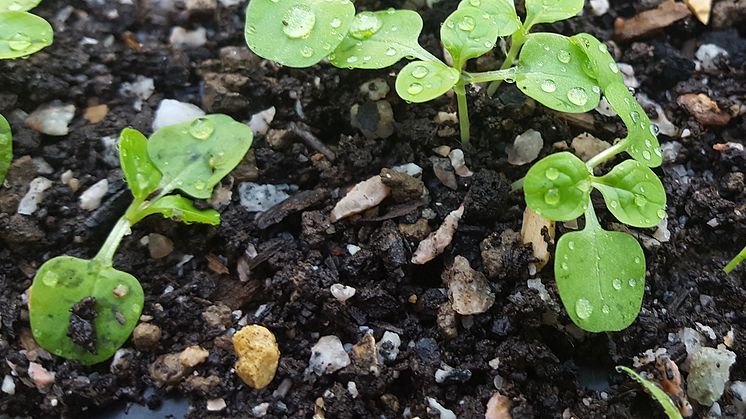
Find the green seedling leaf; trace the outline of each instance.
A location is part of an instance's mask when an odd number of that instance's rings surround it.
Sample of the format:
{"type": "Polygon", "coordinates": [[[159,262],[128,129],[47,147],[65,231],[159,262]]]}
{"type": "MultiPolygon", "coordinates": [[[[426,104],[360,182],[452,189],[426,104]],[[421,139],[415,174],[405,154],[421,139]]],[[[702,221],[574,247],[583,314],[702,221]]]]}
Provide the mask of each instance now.
{"type": "Polygon", "coordinates": [[[12,161],[12,132],[9,124],[5,118],[0,114],[0,185],[2,185],[9,168],[12,161]]]}
{"type": "Polygon", "coordinates": [[[178,189],[195,198],[206,199],[211,196],[213,187],[241,161],[252,144],[253,134],[248,126],[235,121],[229,116],[217,114],[199,118],[193,121],[161,128],[153,134],[148,142],[148,153],[152,162],[162,174],[161,189],[167,191],[178,189]]]}
{"type": "Polygon", "coordinates": [[[27,11],[32,9],[38,5],[42,0],[0,0],[0,12],[13,11],[27,11]]]}
{"type": "Polygon", "coordinates": [[[521,50],[516,78],[516,84],[525,94],[552,109],[563,112],[578,113],[583,113],[595,108],[599,103],[601,90],[594,79],[588,76],[584,69],[587,61],[587,57],[580,48],[563,35],[544,33],[538,33],[530,35],[521,50]]]}
{"type": "Polygon", "coordinates": [[[744,247],[738,255],[737,255],[723,268],[724,272],[729,273],[733,271],[742,261],[746,260],[746,247],[744,247]]]}
{"type": "Polygon", "coordinates": [[[372,12],[363,12],[356,15],[348,33],[344,39],[329,57],[330,64],[342,68],[378,69],[390,66],[407,56],[414,56],[424,59],[429,56],[418,43],[418,39],[423,26],[422,20],[418,13],[410,10],[391,10],[372,12]]]}
{"type": "Polygon", "coordinates": [[[527,16],[526,21],[529,28],[532,24],[546,23],[551,23],[571,18],[576,16],[583,10],[584,0],[526,0],[526,6],[527,16]]]}
{"type": "Polygon", "coordinates": [[[587,167],[579,158],[568,152],[561,152],[546,157],[533,165],[526,175],[523,188],[527,205],[538,214],[551,220],[560,221],[566,221],[574,219],[580,216],[589,204],[591,187],[591,175],[587,167]]]}
{"type": "Polygon", "coordinates": [[[194,207],[193,203],[188,199],[179,195],[169,195],[159,199],[153,203],[145,210],[138,214],[141,216],[136,220],[132,220],[135,222],[151,214],[160,214],[167,218],[182,222],[186,224],[197,223],[216,225],[220,225],[220,214],[213,209],[200,210],[194,207]]]}
{"type": "Polygon", "coordinates": [[[302,68],[314,65],[330,54],[343,40],[349,29],[355,14],[354,5],[348,0],[250,0],[246,14],[245,38],[250,49],[260,56],[290,67],[302,68]]]}
{"type": "Polygon", "coordinates": [[[469,59],[479,57],[493,49],[501,30],[489,14],[475,7],[466,6],[460,8],[447,17],[441,28],[441,41],[452,57],[458,69],[469,59]]]}
{"type": "Polygon", "coordinates": [[[657,138],[658,130],[656,125],[651,123],[644,110],[624,84],[623,78],[617,64],[604,44],[591,35],[583,33],[572,37],[573,42],[583,50],[588,58],[586,72],[599,83],[613,110],[621,117],[627,128],[628,134],[624,141],[626,151],[635,159],[650,167],[658,167],[662,162],[662,153],[657,138]]]}
{"type": "Polygon", "coordinates": [[[6,12],[0,12],[0,59],[9,59],[27,56],[40,50],[52,44],[53,40],[53,30],[50,24],[42,18],[26,12],[20,11],[8,11],[6,12]]]}
{"type": "Polygon", "coordinates": [[[618,331],[628,327],[635,319],[639,313],[644,292],[645,260],[642,249],[634,237],[626,233],[605,231],[596,224],[590,224],[586,216],[586,227],[583,231],[566,233],[557,242],[555,258],[555,275],[560,296],[564,306],[573,322],[579,327],[590,332],[618,331]]]}
{"type": "Polygon", "coordinates": [[[616,366],[616,370],[619,372],[626,372],[629,376],[642,385],[663,408],[669,419],[683,419],[682,415],[668,394],[654,383],[646,379],[627,367],[621,366],[616,366]]]}
{"type": "Polygon", "coordinates": [[[125,179],[136,200],[143,200],[156,190],[160,184],[161,174],[151,161],[147,149],[147,138],[142,134],[136,130],[129,128],[125,128],[121,133],[119,146],[120,164],[124,174],[125,179]]]}
{"type": "Polygon", "coordinates": [[[607,175],[593,179],[593,186],[602,193],[607,206],[613,215],[621,222],[636,227],[652,227],[658,224],[666,215],[666,195],[665,190],[660,180],[650,168],[635,160],[627,160],[614,167],[607,175]]]}
{"type": "Polygon", "coordinates": [[[612,108],[620,117],[626,126],[628,131],[627,137],[623,140],[626,144],[626,151],[636,160],[650,167],[659,167],[662,163],[662,152],[657,139],[658,129],[656,125],[652,124],[644,110],[623,83],[614,83],[604,88],[604,92],[612,108]]]}
{"type": "Polygon", "coordinates": [[[462,8],[475,7],[488,14],[493,20],[498,28],[499,33],[498,36],[506,36],[511,35],[521,27],[521,22],[516,13],[515,6],[512,0],[462,0],[459,4],[458,9],[462,8]]]}
{"type": "Polygon", "coordinates": [[[34,337],[41,347],[56,355],[76,360],[88,365],[101,362],[111,357],[130,335],[137,323],[144,304],[143,290],[136,278],[131,275],[95,261],[85,260],[67,256],[61,256],[50,260],[43,264],[35,276],[30,293],[30,320],[34,337]]]}
{"type": "Polygon", "coordinates": [[[405,66],[398,75],[396,81],[396,90],[400,97],[409,102],[421,103],[434,99],[444,94],[453,87],[458,82],[460,75],[459,71],[444,64],[439,62],[425,61],[414,61],[405,66]]]}

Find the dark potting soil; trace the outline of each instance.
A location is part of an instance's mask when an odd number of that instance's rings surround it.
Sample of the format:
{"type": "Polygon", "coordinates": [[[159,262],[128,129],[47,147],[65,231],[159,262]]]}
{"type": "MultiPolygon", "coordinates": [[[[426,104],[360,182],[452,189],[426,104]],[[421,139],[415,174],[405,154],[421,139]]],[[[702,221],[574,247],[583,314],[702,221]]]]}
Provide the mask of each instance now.
{"type": "MultiPolygon", "coordinates": [[[[358,87],[379,76],[392,87],[397,68],[378,71],[339,70],[324,64],[301,70],[280,67],[250,54],[243,41],[243,5],[192,11],[179,4],[170,12],[149,1],[121,2],[47,0],[35,11],[55,24],[55,44],[25,60],[0,61],[0,110],[13,125],[16,161],[0,194],[0,316],[0,375],[12,378],[15,394],[0,394],[0,417],[146,417],[148,409],[124,406],[133,403],[155,409],[152,417],[248,417],[255,407],[268,402],[266,417],[310,418],[316,411],[328,418],[438,417],[426,407],[430,396],[461,418],[481,418],[496,387],[512,401],[512,418],[625,418],[664,417],[660,407],[635,383],[613,370],[649,349],[664,348],[678,364],[687,356],[677,332],[698,322],[712,328],[717,339],[705,343],[714,347],[733,329],[736,360],[730,380],[746,380],[746,268],[726,276],[720,269],[746,242],[746,196],[744,190],[746,119],[738,115],[719,128],[704,126],[676,102],[685,93],[705,93],[724,109],[742,105],[746,94],[745,4],[737,2],[718,26],[703,26],[691,16],[639,41],[616,43],[617,60],[633,65],[640,91],[662,106],[672,123],[691,135],[660,140],[682,144],[677,156],[657,170],[667,189],[669,242],[648,241],[645,252],[649,268],[641,316],[625,331],[590,335],[574,328],[560,304],[550,267],[537,274],[549,292],[550,303],[528,285],[530,256],[522,246],[509,247],[503,274],[492,282],[497,301],[486,313],[456,320],[457,336],[446,335],[438,326],[438,308],[446,301],[441,274],[458,254],[467,258],[475,269],[484,271],[479,244],[492,233],[520,229],[524,200],[500,186],[520,178],[529,167],[508,165],[505,148],[517,135],[533,127],[544,136],[543,157],[584,131],[609,141],[624,134],[619,120],[593,112],[581,117],[556,114],[522,96],[513,85],[504,85],[493,99],[471,91],[472,145],[461,147],[456,133],[432,122],[438,111],[454,112],[454,101],[446,97],[422,105],[406,104],[392,91],[386,98],[394,108],[395,133],[387,139],[368,139],[350,124],[350,107],[367,101],[358,87]],[[31,337],[25,294],[40,263],[59,254],[92,257],[130,199],[116,160],[102,138],[114,139],[128,125],[147,133],[161,99],[177,99],[243,120],[273,105],[277,110],[271,128],[280,130],[300,121],[337,156],[333,161],[292,134],[287,142],[256,139],[249,162],[234,177],[232,203],[224,208],[220,227],[185,225],[152,217],[137,225],[116,254],[115,266],[140,278],[145,292],[144,314],[162,333],[152,350],[137,350],[130,340],[115,367],[108,361],[90,368],[40,351],[31,337]],[[387,204],[376,214],[330,224],[327,216],[347,187],[393,166],[413,162],[422,166],[428,204],[401,209],[387,204]],[[386,330],[401,336],[401,353],[376,376],[352,367],[321,377],[304,373],[318,336],[336,335],[345,343],[357,343],[368,329],[378,341],[386,330]],[[282,355],[275,380],[264,390],[251,390],[232,372],[235,359],[229,337],[243,318],[266,326],[276,335],[282,355]],[[413,224],[429,212],[428,227],[433,229],[466,199],[466,213],[446,254],[421,267],[407,262],[418,241],[402,234],[399,224],[413,224]],[[238,182],[292,183],[306,194],[260,223],[239,203],[238,182]],[[209,350],[209,357],[185,378],[161,388],[148,370],[159,355],[180,351],[193,344],[209,350]],[[25,126],[22,114],[56,99],[78,108],[66,137],[46,137],[25,126]],[[433,173],[431,158],[440,145],[463,148],[473,178],[458,178],[457,191],[445,187],[433,173]],[[31,180],[39,175],[54,181],[38,210],[28,217],[15,212],[31,180]],[[173,26],[207,29],[207,45],[195,48],[172,48],[168,39],[173,26]],[[79,208],[79,193],[105,177],[110,187],[100,208],[90,213],[79,208]],[[696,68],[693,53],[703,43],[714,43],[729,52],[709,71],[696,68]],[[141,240],[153,232],[172,239],[175,251],[163,259],[152,259],[141,240]],[[141,77],[153,78],[156,91],[135,110],[136,98],[119,90],[141,77]],[[54,384],[40,390],[28,376],[30,361],[55,374],[54,384]],[[444,364],[471,372],[437,384],[433,373],[444,364]],[[355,296],[343,304],[328,292],[336,282],[357,288],[355,296]],[[99,104],[109,105],[105,118],[95,125],[82,118],[85,108],[99,104]],[[223,326],[207,322],[202,313],[221,311],[214,306],[228,307],[232,314],[223,326]],[[59,179],[68,169],[81,184],[76,193],[59,179]],[[222,411],[208,412],[206,401],[223,398],[227,406],[222,411]],[[290,391],[277,391],[285,379],[292,384],[290,391]],[[259,255],[246,265],[247,248],[259,255]],[[348,243],[362,248],[354,255],[346,250],[348,243]],[[352,397],[348,383],[355,382],[359,395],[352,397]],[[500,358],[496,371],[488,362],[500,358]]],[[[619,0],[604,16],[593,16],[587,7],[582,17],[538,29],[569,34],[584,31],[612,40],[614,17],[630,17],[660,2],[619,0]]],[[[438,27],[457,2],[444,0],[432,9],[423,8],[423,46],[438,54],[438,27]]],[[[727,391],[719,402],[723,417],[738,417],[733,395],[727,391]]],[[[358,10],[402,6],[396,1],[358,1],[358,10]]],[[[598,205],[601,221],[608,227],[614,219],[598,205]]],[[[695,417],[705,417],[709,408],[695,405],[695,417]]]]}

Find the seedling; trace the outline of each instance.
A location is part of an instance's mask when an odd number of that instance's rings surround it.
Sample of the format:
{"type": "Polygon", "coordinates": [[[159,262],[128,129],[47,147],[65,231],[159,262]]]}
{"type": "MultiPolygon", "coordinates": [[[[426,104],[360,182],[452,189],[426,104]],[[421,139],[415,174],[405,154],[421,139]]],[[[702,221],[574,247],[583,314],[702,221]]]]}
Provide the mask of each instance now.
{"type": "MultiPolygon", "coordinates": [[[[51,26],[44,19],[27,12],[38,5],[41,0],[0,0],[0,59],[11,59],[26,56],[38,51],[47,46],[51,45],[53,38],[53,32],[51,26]]],[[[2,184],[12,159],[12,137],[10,127],[4,117],[0,114],[0,185],[2,184]]]]}
{"type": "Polygon", "coordinates": [[[682,415],[669,395],[654,383],[638,374],[634,371],[624,366],[617,366],[616,369],[619,372],[625,372],[636,381],[642,385],[645,389],[663,408],[669,419],[683,419],[682,415]]]}
{"type": "Polygon", "coordinates": [[[744,247],[739,254],[730,261],[723,269],[726,273],[730,273],[731,272],[744,260],[746,260],[746,247],[744,247]]]}
{"type": "Polygon", "coordinates": [[[113,228],[100,250],[93,259],[81,259],[69,256],[56,257],[44,263],[37,272],[30,293],[30,319],[34,337],[40,346],[61,357],[77,360],[85,364],[94,364],[107,359],[126,341],[138,321],[144,302],[143,291],[136,277],[113,268],[113,257],[124,236],[130,233],[131,227],[148,215],[157,214],[186,223],[220,224],[220,214],[212,209],[197,209],[190,198],[208,199],[213,189],[241,160],[252,144],[252,132],[250,128],[224,115],[210,115],[190,122],[161,128],[148,139],[134,129],[123,129],[120,139],[120,164],[134,200],[113,228]]]}
{"type": "Polygon", "coordinates": [[[610,212],[621,222],[634,227],[654,227],[665,217],[666,199],[664,187],[651,168],[662,164],[662,155],[657,138],[658,131],[624,83],[618,67],[605,44],[586,33],[570,37],[548,33],[529,33],[533,25],[571,18],[582,10],[583,0],[526,0],[526,21],[520,21],[512,0],[463,0],[441,27],[441,40],[454,65],[447,65],[417,44],[423,21],[415,12],[392,10],[360,13],[350,18],[351,5],[345,0],[333,0],[327,9],[321,7],[325,0],[308,1],[292,0],[279,6],[272,0],[252,0],[247,11],[246,37],[250,48],[260,55],[287,65],[302,67],[319,63],[325,54],[316,54],[304,60],[297,57],[300,39],[315,51],[318,43],[324,46],[330,63],[341,68],[374,69],[388,67],[403,58],[414,59],[397,74],[396,89],[400,97],[410,102],[424,102],[437,98],[452,89],[456,93],[462,142],[469,141],[469,122],[466,98],[466,84],[493,82],[489,90],[493,91],[501,81],[514,82],[522,92],[551,109],[563,112],[580,113],[596,108],[603,94],[627,127],[627,136],[585,163],[570,153],[560,153],[549,156],[534,165],[523,180],[515,183],[516,188],[523,186],[527,205],[540,215],[551,220],[568,221],[585,214],[585,230],[566,234],[557,242],[555,273],[561,298],[573,321],[582,328],[593,332],[622,330],[635,320],[640,309],[644,288],[645,262],[642,248],[632,236],[626,233],[602,230],[589,197],[593,189],[600,191],[610,212]],[[464,71],[468,61],[492,51],[498,37],[511,36],[512,44],[501,69],[478,73],[464,71]],[[624,161],[602,176],[594,176],[594,168],[623,152],[635,159],[624,161]],[[296,18],[295,8],[304,8],[303,26],[296,18]],[[305,28],[306,37],[290,36],[302,32],[288,29],[299,26],[305,28]],[[317,26],[312,22],[336,20],[337,25],[317,26]],[[349,27],[346,35],[340,37],[340,29],[349,27]]]}

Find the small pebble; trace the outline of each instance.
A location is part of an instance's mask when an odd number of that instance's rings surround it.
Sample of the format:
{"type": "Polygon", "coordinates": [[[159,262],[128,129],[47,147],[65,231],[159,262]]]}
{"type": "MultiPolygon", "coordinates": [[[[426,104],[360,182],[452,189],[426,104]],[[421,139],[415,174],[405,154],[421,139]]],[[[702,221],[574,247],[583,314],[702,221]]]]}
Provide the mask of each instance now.
{"type": "Polygon", "coordinates": [[[197,48],[206,44],[207,40],[206,33],[206,28],[200,27],[194,30],[188,30],[182,27],[173,27],[169,39],[171,46],[177,48],[197,48]]]}
{"type": "Polygon", "coordinates": [[[223,398],[216,398],[218,399],[213,399],[207,400],[206,407],[207,411],[220,411],[226,408],[228,406],[223,398]]]}
{"type": "Polygon", "coordinates": [[[454,260],[453,264],[447,273],[448,295],[454,310],[461,315],[470,315],[483,313],[489,309],[494,303],[495,299],[495,295],[491,287],[484,274],[471,268],[467,259],[461,256],[456,256],[454,260]]]}
{"type": "Polygon", "coordinates": [[[70,104],[66,105],[59,101],[55,101],[40,106],[26,118],[26,124],[31,128],[43,134],[54,136],[66,136],[69,132],[69,124],[72,120],[75,114],[76,109],[74,105],[70,104]]]}
{"type": "Polygon", "coordinates": [[[192,346],[188,347],[179,353],[179,361],[184,367],[189,368],[193,368],[207,360],[209,355],[209,351],[197,345],[192,346]]]}
{"type": "Polygon", "coordinates": [[[388,84],[384,79],[380,78],[376,78],[362,84],[359,89],[361,94],[366,97],[371,101],[375,102],[381,100],[387,96],[390,91],[390,88],[388,84]]]}
{"type": "Polygon", "coordinates": [[[583,133],[572,139],[571,146],[579,158],[586,162],[612,145],[607,142],[599,139],[588,133],[583,133]]]}
{"type": "Polygon", "coordinates": [[[352,287],[346,286],[342,284],[333,284],[330,288],[331,293],[338,301],[342,302],[346,301],[355,295],[356,289],[352,287]]]}
{"type": "Polygon", "coordinates": [[[336,335],[322,336],[315,345],[311,349],[311,356],[309,362],[309,370],[319,376],[326,374],[330,374],[348,366],[351,361],[340,340],[336,335]]]}
{"type": "Polygon", "coordinates": [[[80,206],[83,210],[92,211],[96,209],[101,205],[101,201],[108,191],[109,185],[107,179],[102,179],[93,185],[81,194],[79,198],[80,206]]]}
{"type": "Polygon", "coordinates": [[[238,359],[235,365],[235,372],[247,385],[255,389],[265,388],[275,376],[280,357],[280,352],[274,334],[268,329],[262,326],[253,324],[244,327],[233,336],[233,343],[238,359]]]}
{"type": "Polygon", "coordinates": [[[239,185],[239,193],[241,205],[250,212],[263,212],[268,210],[286,199],[290,197],[290,193],[294,192],[298,190],[297,186],[286,184],[259,184],[251,182],[244,182],[239,185]]]}
{"type": "Polygon", "coordinates": [[[133,332],[133,341],[135,346],[138,350],[145,351],[151,350],[157,348],[159,344],[161,336],[161,330],[159,326],[151,323],[139,323],[135,328],[133,332]]]}
{"type": "Polygon", "coordinates": [[[148,235],[148,247],[149,253],[152,259],[160,259],[165,257],[169,255],[173,252],[174,248],[174,244],[172,240],[167,237],[157,233],[152,233],[148,235]]]}
{"type": "Polygon", "coordinates": [[[390,331],[385,331],[381,339],[377,344],[378,352],[385,362],[391,362],[395,361],[398,356],[399,352],[399,348],[401,345],[401,340],[398,334],[390,331]]]}
{"type": "Polygon", "coordinates": [[[268,131],[273,120],[276,114],[276,110],[274,106],[257,113],[253,115],[249,121],[248,125],[252,130],[255,136],[261,136],[265,135],[268,131]]]}
{"type": "Polygon", "coordinates": [[[457,417],[452,410],[447,409],[440,404],[436,399],[430,397],[426,397],[426,401],[428,402],[428,410],[433,410],[439,414],[440,419],[457,419],[457,417]]]}
{"type": "Polygon", "coordinates": [[[29,362],[28,372],[29,378],[33,381],[37,389],[45,391],[50,386],[55,383],[55,373],[51,372],[44,368],[41,364],[34,362],[29,362]]]}
{"type": "Polygon", "coordinates": [[[695,53],[695,57],[702,63],[702,68],[706,71],[712,71],[717,70],[716,59],[721,56],[727,56],[728,52],[724,49],[714,44],[702,44],[695,53]]]}
{"type": "Polygon", "coordinates": [[[353,399],[358,398],[359,394],[356,383],[352,381],[347,382],[347,387],[348,391],[353,399]]]}
{"type": "Polygon", "coordinates": [[[687,379],[687,393],[690,398],[695,400],[705,406],[710,406],[720,399],[724,391],[726,382],[730,379],[730,367],[736,362],[736,354],[722,346],[718,348],[701,347],[693,356],[690,362],[689,375],[687,379]]]}
{"type": "Polygon", "coordinates": [[[533,161],[537,158],[543,147],[543,140],[541,134],[533,129],[529,129],[516,137],[512,145],[507,146],[508,162],[513,165],[524,165],[533,161]]]}
{"type": "Polygon", "coordinates": [[[168,99],[164,99],[160,103],[156,111],[152,126],[154,132],[163,127],[191,121],[205,115],[204,111],[198,107],[190,103],[180,102],[176,100],[168,99]]]}
{"type": "Polygon", "coordinates": [[[43,200],[46,190],[52,186],[52,182],[44,177],[37,177],[31,181],[28,192],[26,194],[21,200],[18,206],[17,213],[23,215],[32,215],[38,208],[39,203],[43,200]]]}
{"type": "Polygon", "coordinates": [[[258,417],[264,417],[268,412],[270,405],[268,402],[264,402],[252,408],[252,412],[253,416],[258,417]]]}
{"type": "Polygon", "coordinates": [[[1,388],[2,392],[7,393],[5,394],[14,395],[15,393],[15,383],[12,377],[11,376],[6,374],[3,379],[1,388]]]}

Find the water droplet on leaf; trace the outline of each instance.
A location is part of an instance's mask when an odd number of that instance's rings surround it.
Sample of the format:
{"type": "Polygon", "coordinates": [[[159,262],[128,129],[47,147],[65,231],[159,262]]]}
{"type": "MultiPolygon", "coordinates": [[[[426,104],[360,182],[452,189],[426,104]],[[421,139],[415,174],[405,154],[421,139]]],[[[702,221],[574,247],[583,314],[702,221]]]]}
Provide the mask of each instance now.
{"type": "Polygon", "coordinates": [[[593,311],[593,307],[589,301],[581,298],[576,301],[575,308],[576,313],[579,318],[584,319],[588,319],[591,315],[593,311]]]}
{"type": "Polygon", "coordinates": [[[588,96],[586,92],[582,88],[578,87],[574,87],[569,90],[567,94],[568,100],[572,103],[578,106],[582,106],[586,104],[588,100],[588,96]]]}
{"type": "Polygon", "coordinates": [[[314,52],[313,48],[312,48],[308,46],[305,46],[301,48],[300,53],[302,57],[308,58],[312,56],[314,52]]]}
{"type": "Polygon", "coordinates": [[[634,278],[630,278],[628,281],[628,285],[631,287],[635,287],[637,284],[637,280],[634,278]]]}
{"type": "Polygon", "coordinates": [[[473,18],[469,16],[464,16],[458,25],[459,29],[469,32],[475,29],[475,22],[473,18]]]}
{"type": "Polygon", "coordinates": [[[544,201],[549,205],[554,206],[558,204],[560,200],[560,194],[559,190],[555,188],[551,188],[545,193],[544,197],[544,201]]]}
{"type": "Polygon", "coordinates": [[[290,8],[287,12],[282,22],[285,35],[292,39],[304,38],[308,37],[313,29],[316,21],[316,16],[310,8],[304,5],[297,5],[290,8]]]}
{"type": "Polygon", "coordinates": [[[213,134],[214,130],[214,124],[209,120],[205,118],[198,118],[192,122],[189,128],[189,133],[195,138],[202,140],[206,140],[213,134]]]}
{"type": "Polygon", "coordinates": [[[31,46],[31,38],[24,33],[19,32],[11,36],[8,40],[8,45],[11,50],[17,51],[21,51],[26,49],[31,46]]]}
{"type": "Polygon", "coordinates": [[[552,167],[551,167],[546,170],[545,175],[547,179],[551,180],[555,180],[559,177],[559,172],[556,168],[552,167]]]}
{"type": "Polygon", "coordinates": [[[560,50],[557,56],[558,60],[562,63],[566,64],[570,62],[571,58],[571,56],[569,52],[565,50],[560,50]]]}
{"type": "Polygon", "coordinates": [[[379,31],[383,24],[381,20],[371,12],[362,12],[355,16],[349,31],[350,36],[359,40],[365,40],[369,38],[379,31]]]}
{"type": "Polygon", "coordinates": [[[424,87],[419,83],[413,83],[408,87],[407,92],[412,95],[417,95],[423,91],[424,87]]]}
{"type": "Polygon", "coordinates": [[[615,278],[612,282],[612,284],[613,288],[617,290],[621,290],[622,286],[622,283],[620,279],[619,278],[615,278]]]}
{"type": "Polygon", "coordinates": [[[422,79],[423,78],[429,74],[429,70],[424,66],[418,66],[414,68],[412,72],[412,76],[418,79],[422,79]]]}
{"type": "Polygon", "coordinates": [[[549,93],[555,92],[557,87],[555,82],[551,80],[546,80],[542,82],[540,86],[543,91],[549,93]]]}

